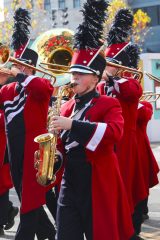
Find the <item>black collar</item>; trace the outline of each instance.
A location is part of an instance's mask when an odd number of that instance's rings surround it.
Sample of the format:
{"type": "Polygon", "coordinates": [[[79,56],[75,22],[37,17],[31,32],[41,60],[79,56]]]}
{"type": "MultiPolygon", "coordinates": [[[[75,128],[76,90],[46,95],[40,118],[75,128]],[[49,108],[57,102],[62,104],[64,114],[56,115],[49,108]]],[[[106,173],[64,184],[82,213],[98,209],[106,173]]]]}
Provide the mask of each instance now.
{"type": "Polygon", "coordinates": [[[99,97],[99,94],[95,89],[91,91],[82,96],[75,95],[75,100],[76,104],[75,109],[76,110],[81,108],[93,98],[95,97],[99,97]]]}

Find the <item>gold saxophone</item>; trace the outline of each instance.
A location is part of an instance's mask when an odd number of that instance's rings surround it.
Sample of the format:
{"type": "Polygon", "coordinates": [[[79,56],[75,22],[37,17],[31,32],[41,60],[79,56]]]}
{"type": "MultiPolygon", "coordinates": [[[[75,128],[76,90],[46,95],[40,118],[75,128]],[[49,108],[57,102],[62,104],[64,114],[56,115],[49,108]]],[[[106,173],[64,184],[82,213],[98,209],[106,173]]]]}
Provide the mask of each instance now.
{"type": "Polygon", "coordinates": [[[35,168],[38,170],[36,176],[37,178],[37,182],[41,185],[45,186],[55,181],[56,177],[56,173],[59,169],[61,167],[62,163],[58,163],[56,171],[54,170],[56,161],[57,161],[56,153],[56,149],[57,141],[59,133],[56,131],[52,131],[52,119],[53,116],[58,116],[60,115],[60,111],[62,99],[65,96],[70,93],[71,89],[77,84],[70,84],[63,86],[59,89],[56,101],[53,103],[52,107],[49,108],[48,115],[48,119],[47,123],[48,133],[43,134],[39,135],[33,139],[35,142],[39,143],[39,150],[36,151],[34,156],[35,162],[35,168]],[[50,133],[51,131],[54,133],[50,133]]]}

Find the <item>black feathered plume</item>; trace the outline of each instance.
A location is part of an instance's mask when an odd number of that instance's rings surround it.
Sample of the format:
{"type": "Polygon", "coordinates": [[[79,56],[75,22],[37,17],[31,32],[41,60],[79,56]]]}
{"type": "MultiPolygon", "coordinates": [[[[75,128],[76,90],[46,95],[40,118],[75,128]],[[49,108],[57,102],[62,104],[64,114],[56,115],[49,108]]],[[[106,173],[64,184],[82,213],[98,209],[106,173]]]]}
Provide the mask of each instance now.
{"type": "Polygon", "coordinates": [[[30,32],[28,27],[31,26],[30,20],[31,20],[29,12],[25,9],[20,8],[16,10],[14,16],[14,25],[13,29],[14,29],[12,37],[12,42],[11,44],[14,50],[18,50],[20,47],[21,46],[25,44],[29,39],[30,32]]]}
{"type": "Polygon", "coordinates": [[[133,15],[129,9],[120,9],[117,13],[115,17],[115,19],[107,36],[107,39],[108,45],[120,43],[127,41],[128,36],[131,34],[133,21],[133,15]]]}
{"type": "Polygon", "coordinates": [[[140,59],[140,51],[141,53],[139,46],[136,44],[131,44],[127,46],[125,50],[125,51],[129,57],[128,67],[134,68],[138,68],[138,64],[140,59]]]}
{"type": "Polygon", "coordinates": [[[83,16],[83,22],[79,26],[77,29],[77,33],[75,34],[74,41],[74,48],[80,49],[95,48],[100,47],[102,44],[101,40],[103,36],[103,24],[105,20],[107,14],[106,13],[107,8],[109,5],[108,1],[102,0],[87,0],[87,1],[84,5],[82,10],[83,16]]]}

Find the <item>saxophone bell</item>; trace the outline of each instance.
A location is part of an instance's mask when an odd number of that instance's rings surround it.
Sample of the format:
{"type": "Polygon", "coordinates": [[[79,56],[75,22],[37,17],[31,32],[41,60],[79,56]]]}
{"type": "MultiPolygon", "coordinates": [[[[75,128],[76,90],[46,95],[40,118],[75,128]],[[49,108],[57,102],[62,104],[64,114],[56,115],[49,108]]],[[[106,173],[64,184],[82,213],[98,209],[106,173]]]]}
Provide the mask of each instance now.
{"type": "Polygon", "coordinates": [[[53,149],[53,147],[54,135],[51,133],[47,133],[39,135],[36,137],[34,139],[35,142],[39,143],[39,150],[36,151],[34,157],[35,160],[34,165],[37,170],[38,170],[36,175],[37,179],[37,181],[40,185],[45,186],[55,181],[56,178],[54,174],[54,158],[52,158],[53,154],[55,154],[56,149],[53,149]]]}

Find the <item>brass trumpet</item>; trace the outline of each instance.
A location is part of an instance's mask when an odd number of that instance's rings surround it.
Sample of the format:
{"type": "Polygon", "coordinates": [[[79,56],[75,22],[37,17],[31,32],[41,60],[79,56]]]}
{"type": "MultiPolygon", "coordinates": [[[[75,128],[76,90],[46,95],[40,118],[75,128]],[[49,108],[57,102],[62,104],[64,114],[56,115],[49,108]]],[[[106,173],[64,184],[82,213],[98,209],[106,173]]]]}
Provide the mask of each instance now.
{"type": "Polygon", "coordinates": [[[24,63],[19,60],[17,60],[17,59],[10,56],[10,51],[8,47],[9,46],[3,45],[1,45],[0,48],[0,66],[1,68],[5,66],[8,62],[12,62],[18,64],[22,66],[27,67],[39,72],[44,73],[42,74],[47,75],[51,78],[49,80],[53,82],[53,84],[55,83],[56,79],[56,77],[52,74],[46,72],[37,68],[26,63],[24,63]]]}

